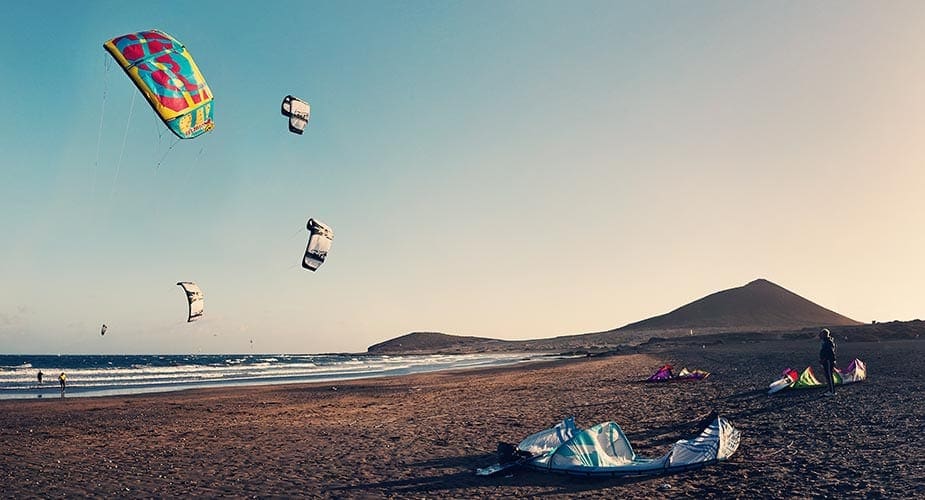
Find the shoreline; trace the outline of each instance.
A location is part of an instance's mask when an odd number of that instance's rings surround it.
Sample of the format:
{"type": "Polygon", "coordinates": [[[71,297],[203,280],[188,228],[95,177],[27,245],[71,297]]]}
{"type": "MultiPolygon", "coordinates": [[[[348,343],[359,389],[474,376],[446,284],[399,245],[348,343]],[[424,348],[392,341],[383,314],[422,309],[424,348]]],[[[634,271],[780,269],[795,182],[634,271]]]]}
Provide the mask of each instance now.
{"type": "MultiPolygon", "coordinates": [[[[314,359],[329,355],[314,355],[291,358],[311,360],[307,365],[282,363],[276,364],[241,365],[237,364],[218,366],[212,363],[204,364],[199,359],[190,360],[188,355],[177,355],[184,361],[171,367],[169,376],[162,366],[135,366],[107,367],[108,374],[100,376],[100,369],[94,365],[68,368],[54,367],[33,368],[30,363],[28,369],[42,369],[50,372],[65,371],[69,374],[65,397],[90,397],[172,392],[218,387],[240,387],[335,382],[483,367],[515,365],[571,357],[571,355],[544,352],[522,353],[480,353],[456,355],[421,354],[384,356],[376,354],[370,364],[356,364],[354,356],[326,364],[320,364],[314,359]],[[146,371],[159,374],[148,373],[149,382],[140,382],[146,371]],[[410,359],[422,360],[419,364],[406,362],[410,359]],[[79,378],[85,370],[89,378],[79,378]],[[205,377],[202,370],[208,370],[211,375],[205,377]],[[243,365],[245,372],[236,371],[243,365]]],[[[18,385],[0,387],[0,400],[40,399],[44,397],[57,397],[60,389],[56,381],[49,380],[44,384],[13,382],[18,385]]],[[[265,356],[283,356],[258,354],[249,356],[260,361],[266,361],[265,356]]],[[[228,355],[195,355],[194,358],[212,357],[222,358],[228,355]]],[[[130,355],[126,358],[157,356],[153,355],[130,355]]],[[[112,355],[101,355],[101,359],[109,359],[112,355]]],[[[14,368],[22,370],[25,364],[14,368]]],[[[74,356],[83,359],[89,356],[74,356]]]]}
{"type": "Polygon", "coordinates": [[[848,496],[912,497],[925,495],[925,462],[920,415],[925,414],[925,341],[899,341],[842,343],[838,359],[860,358],[868,364],[869,380],[840,388],[837,398],[823,398],[819,390],[793,390],[767,396],[766,389],[784,367],[811,364],[818,348],[815,342],[730,342],[705,346],[664,346],[655,351],[340,382],[205,389],[157,394],[87,398],[0,401],[0,470],[6,496],[291,496],[337,498],[501,498],[546,496],[556,498],[609,497],[736,497],[759,491],[774,497],[848,496]],[[715,409],[743,432],[740,448],[728,461],[688,473],[630,480],[591,480],[522,470],[490,477],[475,477],[474,470],[494,463],[497,442],[514,443],[571,415],[583,428],[612,419],[623,428],[638,456],[659,456],[677,439],[686,438],[699,420],[715,409]],[[649,384],[641,382],[665,362],[713,372],[706,381],[693,383],[649,384]]]}

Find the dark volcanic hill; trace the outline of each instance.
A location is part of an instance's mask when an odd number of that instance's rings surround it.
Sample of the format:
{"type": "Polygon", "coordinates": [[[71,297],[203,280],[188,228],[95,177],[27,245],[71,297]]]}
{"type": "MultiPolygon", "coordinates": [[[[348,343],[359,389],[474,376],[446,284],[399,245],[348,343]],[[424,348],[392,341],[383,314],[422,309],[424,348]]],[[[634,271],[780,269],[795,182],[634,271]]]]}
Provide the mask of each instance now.
{"type": "Polygon", "coordinates": [[[621,345],[637,345],[655,337],[666,338],[686,336],[691,329],[698,335],[720,334],[734,332],[792,332],[824,326],[846,327],[860,325],[861,323],[818,305],[767,280],[758,279],[743,286],[714,293],[664,314],[607,331],[531,340],[511,341],[423,332],[412,333],[369,347],[369,353],[388,353],[435,352],[452,353],[498,351],[552,351],[599,350],[621,345]]]}
{"type": "Polygon", "coordinates": [[[435,332],[413,332],[369,347],[368,352],[384,353],[393,352],[455,352],[486,350],[489,345],[505,343],[505,341],[478,337],[449,335],[435,332]]]}
{"type": "Polygon", "coordinates": [[[705,328],[726,330],[730,329],[760,331],[796,329],[815,326],[842,326],[857,325],[861,323],[818,305],[767,280],[758,279],[743,286],[714,293],[664,314],[624,326],[618,330],[660,330],[705,328]]]}

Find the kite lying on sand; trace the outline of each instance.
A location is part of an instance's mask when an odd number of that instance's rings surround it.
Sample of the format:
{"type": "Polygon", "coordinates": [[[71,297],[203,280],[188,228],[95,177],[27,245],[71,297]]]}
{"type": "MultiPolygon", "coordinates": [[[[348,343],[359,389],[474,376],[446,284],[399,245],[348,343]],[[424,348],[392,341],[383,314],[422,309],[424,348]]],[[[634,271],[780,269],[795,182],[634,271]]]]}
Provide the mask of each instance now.
{"type": "Polygon", "coordinates": [[[476,475],[487,475],[516,466],[524,466],[543,471],[584,476],[652,476],[692,470],[727,459],[735,452],[739,444],[740,433],[727,419],[716,416],[695,438],[678,440],[665,455],[657,458],[637,457],[621,427],[613,422],[605,422],[584,430],[576,427],[573,418],[569,418],[553,427],[527,437],[516,446],[508,459],[498,464],[476,471],[476,475]]]}
{"type": "Polygon", "coordinates": [[[672,372],[672,365],[666,364],[660,368],[657,372],[647,379],[646,382],[664,382],[668,381],[697,380],[703,380],[709,377],[710,373],[699,369],[690,371],[685,367],[675,376],[672,372]]]}
{"type": "MultiPolygon", "coordinates": [[[[772,394],[787,388],[791,388],[795,389],[806,388],[826,387],[825,382],[820,380],[814,373],[811,367],[807,366],[801,374],[790,368],[787,368],[779,379],[770,384],[768,394],[772,394]]],[[[841,370],[835,367],[833,373],[835,385],[847,384],[861,381],[866,379],[866,366],[860,359],[853,359],[845,370],[841,370]]]]}

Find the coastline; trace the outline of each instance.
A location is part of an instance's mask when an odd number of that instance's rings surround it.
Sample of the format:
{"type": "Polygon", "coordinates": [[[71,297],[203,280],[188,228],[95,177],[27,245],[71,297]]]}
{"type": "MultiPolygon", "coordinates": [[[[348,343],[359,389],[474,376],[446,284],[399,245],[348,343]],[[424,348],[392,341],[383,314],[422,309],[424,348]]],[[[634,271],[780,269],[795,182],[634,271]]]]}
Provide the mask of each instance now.
{"type": "Polygon", "coordinates": [[[869,381],[841,388],[837,398],[823,398],[814,390],[794,391],[768,397],[765,389],[784,367],[800,368],[812,362],[814,342],[724,342],[698,348],[668,345],[643,353],[536,362],[528,364],[327,383],[204,389],[147,395],[0,401],[0,475],[5,496],[294,496],[356,498],[408,497],[499,498],[539,496],[566,497],[724,497],[756,494],[779,497],[834,496],[919,496],[925,493],[922,423],[919,416],[925,414],[924,341],[843,342],[839,360],[857,356],[868,363],[869,381]],[[633,480],[590,480],[524,471],[484,478],[473,475],[473,469],[494,463],[497,441],[513,443],[570,415],[583,427],[612,419],[622,426],[639,456],[659,456],[676,440],[687,437],[700,418],[716,408],[743,432],[741,448],[729,461],[685,474],[633,480]],[[665,362],[713,372],[704,382],[654,385],[640,382],[665,362]]]}
{"type": "Polygon", "coordinates": [[[428,354],[423,353],[376,355],[311,354],[195,355],[85,355],[63,356],[31,355],[0,355],[0,400],[15,399],[36,399],[59,396],[60,389],[56,379],[40,385],[34,381],[34,374],[42,370],[50,374],[67,373],[66,397],[116,396],[179,391],[206,388],[336,382],[460,369],[528,363],[570,356],[566,354],[539,352],[428,354]]]}

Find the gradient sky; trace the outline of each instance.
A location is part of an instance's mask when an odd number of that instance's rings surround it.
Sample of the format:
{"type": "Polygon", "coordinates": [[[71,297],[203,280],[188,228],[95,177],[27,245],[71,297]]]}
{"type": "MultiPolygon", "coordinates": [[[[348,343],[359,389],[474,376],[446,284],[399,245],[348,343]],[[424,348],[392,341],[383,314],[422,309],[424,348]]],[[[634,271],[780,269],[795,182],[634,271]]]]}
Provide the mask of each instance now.
{"type": "Polygon", "coordinates": [[[408,2],[19,2],[6,5],[0,23],[0,353],[355,352],[406,332],[424,330],[513,340],[606,330],[667,311],[704,295],[762,277],[859,321],[925,318],[925,46],[923,2],[656,2],[424,1],[408,2]],[[150,28],[163,29],[186,44],[215,94],[214,132],[174,145],[174,138],[101,45],[110,37],[150,28]],[[337,232],[331,254],[317,274],[300,268],[309,216],[325,221],[337,232]],[[278,106],[287,93],[312,102],[312,120],[304,136],[290,134],[278,106]],[[176,281],[198,281],[205,294],[205,317],[187,325],[185,296],[176,281]]]}

